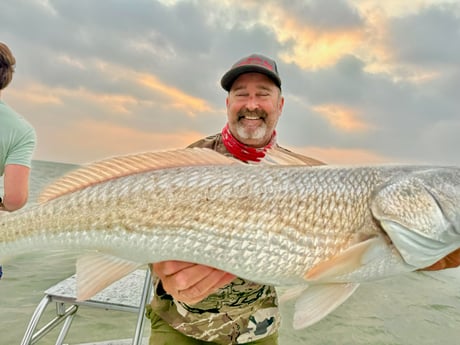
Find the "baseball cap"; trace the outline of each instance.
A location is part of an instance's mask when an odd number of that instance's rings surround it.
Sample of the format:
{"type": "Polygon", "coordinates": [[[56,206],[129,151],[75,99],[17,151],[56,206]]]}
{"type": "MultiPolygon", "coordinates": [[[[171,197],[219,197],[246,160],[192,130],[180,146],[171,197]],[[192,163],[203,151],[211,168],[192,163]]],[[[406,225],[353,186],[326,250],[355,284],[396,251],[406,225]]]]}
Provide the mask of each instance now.
{"type": "Polygon", "coordinates": [[[278,73],[277,66],[275,61],[263,55],[259,54],[254,54],[243,58],[236,62],[223,76],[221,80],[221,85],[226,91],[230,91],[231,87],[233,83],[241,74],[253,72],[265,74],[267,76],[272,79],[275,84],[279,87],[281,87],[281,80],[278,73]]]}

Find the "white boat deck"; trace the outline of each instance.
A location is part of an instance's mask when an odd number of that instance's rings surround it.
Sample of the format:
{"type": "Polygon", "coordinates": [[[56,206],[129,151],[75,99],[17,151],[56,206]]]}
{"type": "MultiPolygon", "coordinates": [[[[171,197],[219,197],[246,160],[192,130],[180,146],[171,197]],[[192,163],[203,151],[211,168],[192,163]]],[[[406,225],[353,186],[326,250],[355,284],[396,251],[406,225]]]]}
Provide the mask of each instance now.
{"type": "MultiPolygon", "coordinates": [[[[146,270],[136,270],[127,276],[117,281],[95,295],[90,299],[86,301],[78,302],[79,305],[115,310],[134,312],[138,312],[140,298],[141,298],[146,270]]],[[[47,289],[44,293],[65,302],[76,303],[76,276],[72,275],[66,279],[47,289]]]]}
{"type": "Polygon", "coordinates": [[[127,276],[114,283],[87,301],[76,301],[76,278],[74,274],[68,278],[45,290],[43,299],[36,308],[34,313],[25,332],[21,345],[32,345],[36,343],[53,329],[60,325],[62,327],[55,345],[144,345],[148,344],[148,338],[142,338],[142,333],[144,321],[144,309],[146,304],[151,299],[152,289],[152,285],[150,273],[148,269],[141,269],[133,272],[127,276]],[[65,338],[70,327],[73,319],[80,306],[82,306],[137,313],[138,317],[135,333],[133,339],[118,339],[92,343],[80,344],[71,344],[65,342],[65,338]],[[46,309],[53,301],[56,305],[56,317],[41,328],[37,329],[38,322],[46,309]]]}

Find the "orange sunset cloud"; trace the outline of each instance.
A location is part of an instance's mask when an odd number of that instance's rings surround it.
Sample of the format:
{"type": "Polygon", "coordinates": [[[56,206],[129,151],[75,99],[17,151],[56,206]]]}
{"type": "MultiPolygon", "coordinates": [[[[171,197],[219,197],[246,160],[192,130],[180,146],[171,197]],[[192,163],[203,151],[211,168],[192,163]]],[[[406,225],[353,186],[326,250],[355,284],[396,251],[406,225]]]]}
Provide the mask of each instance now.
{"type": "Polygon", "coordinates": [[[316,106],[312,108],[312,109],[320,114],[327,119],[329,123],[335,127],[345,131],[365,131],[371,129],[372,127],[371,125],[359,119],[359,114],[357,110],[354,110],[348,107],[338,105],[330,104],[325,104],[323,105],[316,106]]]}

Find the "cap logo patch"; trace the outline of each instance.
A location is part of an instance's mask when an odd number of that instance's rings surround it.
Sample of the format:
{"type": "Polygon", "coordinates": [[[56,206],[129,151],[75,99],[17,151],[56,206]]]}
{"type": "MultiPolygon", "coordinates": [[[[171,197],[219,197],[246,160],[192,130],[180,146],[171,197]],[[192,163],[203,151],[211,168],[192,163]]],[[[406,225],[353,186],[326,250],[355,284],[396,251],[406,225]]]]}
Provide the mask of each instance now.
{"type": "Polygon", "coordinates": [[[264,60],[259,57],[250,57],[240,62],[234,67],[246,65],[259,65],[272,71],[273,71],[273,66],[266,60],[264,60]]]}

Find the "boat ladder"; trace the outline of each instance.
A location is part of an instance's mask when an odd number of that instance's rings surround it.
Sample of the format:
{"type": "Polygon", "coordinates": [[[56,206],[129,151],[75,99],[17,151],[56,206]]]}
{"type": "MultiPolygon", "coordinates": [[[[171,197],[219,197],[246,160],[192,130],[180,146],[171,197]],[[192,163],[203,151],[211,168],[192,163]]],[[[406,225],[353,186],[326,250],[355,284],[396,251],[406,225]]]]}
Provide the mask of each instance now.
{"type": "Polygon", "coordinates": [[[44,291],[44,296],[36,308],[26,329],[21,345],[31,345],[35,344],[53,329],[62,324],[58,337],[56,341],[56,345],[62,345],[69,330],[74,317],[81,306],[137,313],[137,321],[135,330],[132,341],[132,345],[140,345],[142,342],[142,336],[145,317],[145,306],[150,301],[152,293],[152,281],[149,269],[139,269],[109,286],[88,300],[84,301],[76,301],[76,287],[75,274],[44,291]],[[56,306],[56,316],[42,327],[37,329],[38,324],[47,307],[54,302],[56,306]]]}

